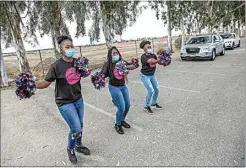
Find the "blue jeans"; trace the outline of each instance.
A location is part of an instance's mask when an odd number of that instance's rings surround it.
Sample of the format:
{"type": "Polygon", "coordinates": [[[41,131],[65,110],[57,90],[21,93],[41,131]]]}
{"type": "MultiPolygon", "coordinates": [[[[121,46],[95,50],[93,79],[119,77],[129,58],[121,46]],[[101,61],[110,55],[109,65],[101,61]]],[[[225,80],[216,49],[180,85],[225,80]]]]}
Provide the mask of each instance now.
{"type": "Polygon", "coordinates": [[[74,149],[75,145],[83,145],[81,144],[83,128],[84,109],[84,105],[83,98],[80,98],[79,100],[73,103],[71,103],[65,104],[59,107],[58,108],[62,116],[67,123],[70,129],[70,131],[68,137],[68,149],[74,149]]]}
{"type": "Polygon", "coordinates": [[[157,103],[158,93],[159,95],[158,83],[156,78],[155,75],[149,76],[148,76],[141,74],[141,81],[142,81],[144,85],[147,90],[147,94],[145,102],[146,107],[149,106],[150,106],[150,102],[151,98],[152,98],[152,104],[156,104],[157,103]],[[152,97],[153,96],[153,99],[152,97]]]}
{"type": "Polygon", "coordinates": [[[113,100],[113,101],[117,107],[116,118],[116,123],[117,125],[121,125],[121,122],[124,121],[126,116],[129,111],[130,107],[130,101],[128,89],[126,85],[118,87],[114,86],[113,86],[109,84],[109,89],[111,96],[113,100]]]}

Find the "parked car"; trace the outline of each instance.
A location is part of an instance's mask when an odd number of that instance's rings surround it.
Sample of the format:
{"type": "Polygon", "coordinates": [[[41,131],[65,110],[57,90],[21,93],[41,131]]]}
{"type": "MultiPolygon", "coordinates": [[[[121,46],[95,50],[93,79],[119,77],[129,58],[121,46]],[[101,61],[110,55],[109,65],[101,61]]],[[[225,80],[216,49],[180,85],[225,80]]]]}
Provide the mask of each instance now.
{"type": "Polygon", "coordinates": [[[197,59],[195,58],[201,59],[205,59],[214,60],[217,54],[224,55],[225,53],[225,48],[223,40],[217,35],[198,35],[200,36],[193,37],[186,43],[185,43],[184,47],[182,47],[180,52],[180,56],[182,60],[193,59],[197,59]]]}
{"type": "Polygon", "coordinates": [[[223,39],[225,44],[225,48],[229,48],[234,49],[236,47],[240,47],[240,40],[239,36],[238,36],[234,33],[227,33],[223,34],[220,34],[220,35],[223,39]]]}

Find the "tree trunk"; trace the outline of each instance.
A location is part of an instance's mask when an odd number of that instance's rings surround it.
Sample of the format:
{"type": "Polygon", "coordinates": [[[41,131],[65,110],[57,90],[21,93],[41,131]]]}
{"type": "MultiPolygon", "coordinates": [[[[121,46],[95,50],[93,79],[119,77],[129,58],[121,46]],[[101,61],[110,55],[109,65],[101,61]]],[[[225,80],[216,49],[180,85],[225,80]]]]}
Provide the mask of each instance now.
{"type": "MultiPolygon", "coordinates": [[[[209,14],[210,19],[212,19],[213,15],[213,4],[214,6],[213,0],[211,0],[211,5],[210,12],[210,16],[209,14]]],[[[213,30],[211,23],[212,25],[211,21],[210,21],[208,25],[208,32],[209,34],[212,33],[212,28],[213,30]]]]}
{"type": "Polygon", "coordinates": [[[56,58],[56,59],[60,59],[61,56],[60,56],[58,43],[56,42],[56,38],[62,34],[60,32],[62,19],[61,16],[61,11],[59,2],[56,2],[56,7],[54,9],[55,21],[54,19],[53,26],[53,30],[51,31],[52,33],[52,39],[54,50],[54,54],[56,58]]]}
{"type": "Polygon", "coordinates": [[[173,52],[172,43],[172,31],[171,27],[170,14],[170,3],[169,5],[170,1],[165,2],[167,3],[167,22],[168,36],[168,47],[171,52],[173,52]]]}
{"type": "Polygon", "coordinates": [[[181,27],[182,35],[181,48],[184,46],[185,40],[185,35],[184,22],[184,18],[182,15],[181,22],[181,27]]]}
{"type": "Polygon", "coordinates": [[[114,38],[109,26],[108,27],[107,21],[108,23],[107,17],[106,10],[103,4],[104,3],[100,1],[96,2],[98,3],[98,5],[101,17],[103,23],[103,27],[102,27],[105,39],[106,45],[108,49],[109,50],[113,45],[113,38],[114,38]]]}
{"type": "Polygon", "coordinates": [[[10,85],[8,83],[8,79],[6,71],[6,67],[5,66],[2,52],[1,41],[1,27],[0,30],[0,60],[1,74],[0,78],[1,80],[1,85],[6,86],[10,85]]]}
{"type": "Polygon", "coordinates": [[[11,29],[12,36],[13,38],[16,51],[18,61],[19,65],[19,68],[20,72],[30,72],[30,68],[26,55],[24,46],[22,37],[21,36],[21,30],[20,25],[21,19],[17,12],[15,6],[14,8],[15,2],[13,2],[7,7],[9,7],[9,11],[12,11],[8,13],[9,17],[9,25],[11,29]]]}
{"type": "Polygon", "coordinates": [[[197,20],[197,26],[196,35],[198,31],[199,34],[201,34],[201,29],[200,20],[201,19],[197,20]]]}
{"type": "Polygon", "coordinates": [[[241,22],[238,20],[237,24],[238,22],[238,35],[240,38],[241,34],[241,22]]]}
{"type": "Polygon", "coordinates": [[[225,29],[226,29],[226,33],[231,32],[229,31],[230,27],[228,24],[225,29]]]}
{"type": "Polygon", "coordinates": [[[235,16],[233,14],[232,25],[232,32],[235,33],[236,33],[235,30],[235,16]]]}
{"type": "Polygon", "coordinates": [[[58,58],[59,60],[60,56],[58,49],[59,47],[57,41],[56,43],[56,39],[59,35],[57,37],[54,31],[52,31],[51,35],[52,33],[52,40],[54,52],[54,56],[55,56],[57,60],[58,58]]]}

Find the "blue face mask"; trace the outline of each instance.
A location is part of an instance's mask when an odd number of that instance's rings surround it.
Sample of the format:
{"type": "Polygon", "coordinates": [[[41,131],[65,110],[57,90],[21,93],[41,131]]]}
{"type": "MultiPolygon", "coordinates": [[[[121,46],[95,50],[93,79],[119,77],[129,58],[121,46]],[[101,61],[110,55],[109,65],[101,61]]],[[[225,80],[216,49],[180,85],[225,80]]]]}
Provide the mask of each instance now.
{"type": "Polygon", "coordinates": [[[117,56],[112,56],[112,61],[115,62],[119,61],[120,58],[119,55],[115,55],[117,56]]]}
{"type": "Polygon", "coordinates": [[[74,48],[70,48],[72,49],[67,49],[65,52],[65,56],[70,58],[74,56],[76,52],[74,48]]]}
{"type": "Polygon", "coordinates": [[[148,54],[152,54],[153,52],[153,50],[151,49],[149,49],[146,51],[148,54]]]}

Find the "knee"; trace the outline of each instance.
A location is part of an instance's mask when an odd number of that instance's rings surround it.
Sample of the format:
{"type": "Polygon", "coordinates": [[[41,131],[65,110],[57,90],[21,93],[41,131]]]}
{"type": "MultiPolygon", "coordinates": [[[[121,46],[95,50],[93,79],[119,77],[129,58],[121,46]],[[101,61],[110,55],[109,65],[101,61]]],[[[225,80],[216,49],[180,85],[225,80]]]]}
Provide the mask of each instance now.
{"type": "Polygon", "coordinates": [[[157,87],[155,87],[154,90],[155,93],[159,93],[159,88],[157,87]]]}
{"type": "Polygon", "coordinates": [[[148,88],[148,94],[152,95],[154,93],[154,89],[151,87],[152,88],[148,88]]]}
{"type": "Polygon", "coordinates": [[[72,139],[76,139],[82,137],[82,133],[83,129],[82,128],[80,129],[75,129],[73,130],[71,135],[72,137],[72,139]]]}
{"type": "Polygon", "coordinates": [[[125,107],[125,111],[128,111],[129,110],[131,105],[129,104],[131,103],[126,103],[125,107]]]}
{"type": "Polygon", "coordinates": [[[119,110],[121,112],[125,112],[126,108],[127,107],[120,107],[119,110]]]}
{"type": "Polygon", "coordinates": [[[126,107],[125,108],[125,104],[119,104],[117,107],[119,112],[124,112],[126,107]]]}

